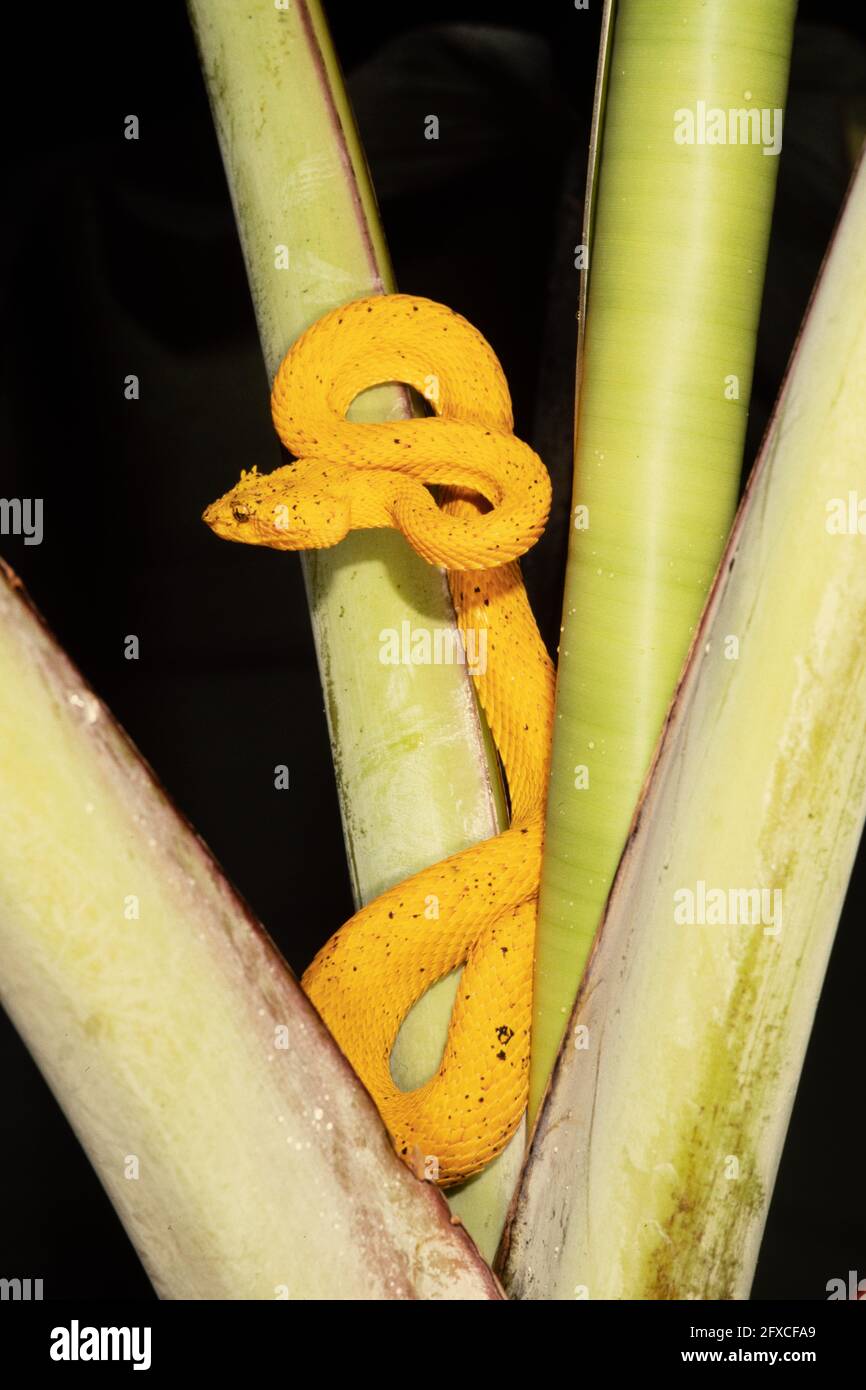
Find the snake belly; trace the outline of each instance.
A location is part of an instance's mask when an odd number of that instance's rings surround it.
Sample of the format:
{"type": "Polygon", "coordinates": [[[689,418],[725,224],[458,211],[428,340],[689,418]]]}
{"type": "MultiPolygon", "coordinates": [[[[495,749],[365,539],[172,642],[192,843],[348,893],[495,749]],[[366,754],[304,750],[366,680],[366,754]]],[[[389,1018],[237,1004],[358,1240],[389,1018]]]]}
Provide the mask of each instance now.
{"type": "Polygon", "coordinates": [[[248,475],[204,516],[221,536],[288,549],[332,544],[351,528],[397,526],[423,558],[446,568],[456,616],[469,650],[485,649],[487,661],[470,670],[507,779],[512,823],[506,831],[413,875],[364,906],[329,939],[303,975],[302,986],[374,1100],[398,1154],[424,1175],[448,1187],[482,1170],[510,1141],[525,1109],[528,1087],[533,958],[545,799],[553,716],[554,671],[530,609],[517,558],[539,538],[550,506],[550,484],[540,459],[513,432],[511,401],[502,368],[488,343],[470,323],[444,306],[412,296],[388,295],[356,301],[325,314],[296,342],[276,374],[271,408],[279,436],[299,463],[266,476],[248,475]],[[403,1092],[393,1080],[389,1060],[399,1029],[412,1007],[433,983],[462,967],[441,1061],[434,1075],[418,1088],[403,1092]],[[391,380],[412,386],[434,406],[435,416],[383,424],[349,422],[345,410],[362,390],[391,380]]]}

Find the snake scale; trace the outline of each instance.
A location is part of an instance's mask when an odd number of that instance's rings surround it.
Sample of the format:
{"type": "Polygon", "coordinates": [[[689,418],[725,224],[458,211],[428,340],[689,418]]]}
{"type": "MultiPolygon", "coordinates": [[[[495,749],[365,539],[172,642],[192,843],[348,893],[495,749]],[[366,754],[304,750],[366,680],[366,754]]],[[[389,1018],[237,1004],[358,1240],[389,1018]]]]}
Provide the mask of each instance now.
{"type": "Polygon", "coordinates": [[[520,1121],[527,1099],[534,937],[553,711],[554,671],[531,612],[517,559],[540,538],[550,507],[550,482],[540,458],[514,434],[511,401],[502,368],[487,341],[465,318],[430,300],[396,294],[357,300],[326,313],[299,338],[278,369],[271,400],[275,430],[296,461],[264,476],[254,470],[204,513],[205,522],[222,538],[287,550],[332,546],[354,528],[397,527],[423,559],[446,568],[458,624],[465,633],[486,630],[487,662],[473,678],[506,775],[512,816],[508,830],[414,875],[367,904],[331,937],[304,974],[302,985],[374,1100],[398,1153],[415,1167],[421,1159],[443,1187],[476,1174],[505,1147],[520,1121]],[[390,1074],[390,1054],[403,1019],[430,985],[462,965],[463,969],[440,1065],[433,1077],[413,1091],[400,1091],[390,1074]],[[349,422],[345,412],[360,392],[386,382],[406,383],[428,398],[436,414],[388,423],[349,422]],[[433,896],[438,902],[438,920],[428,920],[423,909],[433,896]]]}

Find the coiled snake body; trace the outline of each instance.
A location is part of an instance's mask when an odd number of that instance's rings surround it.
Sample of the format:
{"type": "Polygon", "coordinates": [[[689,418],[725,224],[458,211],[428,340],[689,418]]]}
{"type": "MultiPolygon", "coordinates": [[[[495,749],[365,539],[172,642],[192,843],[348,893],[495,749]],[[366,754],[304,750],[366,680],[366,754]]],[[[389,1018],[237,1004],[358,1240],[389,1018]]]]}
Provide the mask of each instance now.
{"type": "Polygon", "coordinates": [[[506,774],[511,808],[510,829],[401,882],[359,911],[325,944],[304,975],[302,985],[376,1103],[398,1153],[448,1186],[475,1174],[503,1149],[519,1123],[527,1097],[534,936],[553,704],[553,669],[531,612],[516,559],[539,539],[550,507],[550,483],[540,458],[514,435],[510,397],[501,366],[484,338],[459,314],[428,300],[393,294],[353,302],[328,313],[303,334],[282,363],[273,386],[272,414],[280,439],[298,461],[266,476],[253,472],[204,513],[215,533],[238,541],[291,550],[335,545],[351,528],[397,526],[426,561],[446,567],[459,627],[465,632],[487,632],[487,666],[473,677],[506,774]],[[390,1056],[399,1028],[412,1006],[432,983],[464,966],[441,1063],[433,1078],[413,1091],[401,1092],[390,1075],[390,1056]],[[388,423],[354,423],[344,418],[353,398],[372,385],[405,382],[433,402],[436,416],[388,423]],[[438,901],[438,919],[424,916],[430,899],[438,901]],[[441,505],[430,495],[430,485],[441,488],[441,505]]]}

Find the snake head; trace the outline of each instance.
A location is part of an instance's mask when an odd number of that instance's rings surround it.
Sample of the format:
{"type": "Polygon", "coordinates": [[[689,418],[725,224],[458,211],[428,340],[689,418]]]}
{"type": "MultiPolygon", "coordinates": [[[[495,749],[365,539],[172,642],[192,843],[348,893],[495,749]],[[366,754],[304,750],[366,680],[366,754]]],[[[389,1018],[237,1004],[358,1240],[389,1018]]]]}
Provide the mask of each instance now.
{"type": "Polygon", "coordinates": [[[349,532],[351,521],[351,505],[340,466],[311,460],[300,460],[294,464],[281,467],[269,474],[259,474],[256,469],[242,473],[240,481],[229,491],[205,510],[202,519],[220,538],[283,550],[325,548],[336,544],[349,532]]]}

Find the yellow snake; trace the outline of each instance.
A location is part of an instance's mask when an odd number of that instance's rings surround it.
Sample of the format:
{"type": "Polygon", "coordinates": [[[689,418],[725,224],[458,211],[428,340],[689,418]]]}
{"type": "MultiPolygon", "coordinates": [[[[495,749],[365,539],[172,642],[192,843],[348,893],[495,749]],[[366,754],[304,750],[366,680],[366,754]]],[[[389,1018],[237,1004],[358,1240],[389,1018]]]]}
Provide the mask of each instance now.
{"type": "Polygon", "coordinates": [[[208,526],[224,538],[287,550],[332,546],[354,528],[397,527],[426,561],[446,567],[458,622],[463,632],[487,630],[487,667],[473,678],[508,779],[511,828],[404,881],[361,909],[322,947],[302,979],[305,990],[373,1098],[399,1155],[447,1187],[478,1172],[505,1147],[519,1123],[527,1098],[534,935],[553,706],[553,669],[533,618],[516,559],[541,535],[550,507],[550,481],[538,456],[514,435],[511,402],[501,365],[484,337],[458,313],[426,299],[393,294],[354,301],[324,315],[299,338],[277,371],[271,411],[278,435],[297,461],[266,476],[251,472],[203,514],[208,526]],[[431,984],[463,965],[440,1068],[430,1080],[413,1091],[400,1091],[390,1074],[390,1056],[399,1028],[413,1005],[431,984]],[[429,399],[437,415],[388,423],[349,423],[345,412],[359,392],[384,382],[407,383],[429,399]],[[432,894],[438,901],[438,920],[424,916],[432,894]],[[437,503],[428,487],[443,488],[437,503]]]}

